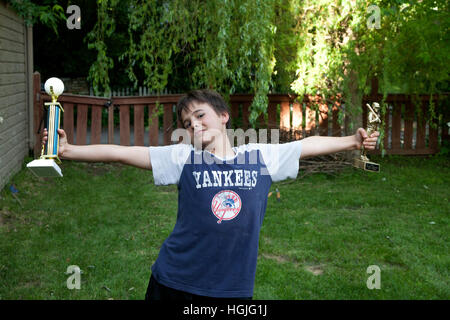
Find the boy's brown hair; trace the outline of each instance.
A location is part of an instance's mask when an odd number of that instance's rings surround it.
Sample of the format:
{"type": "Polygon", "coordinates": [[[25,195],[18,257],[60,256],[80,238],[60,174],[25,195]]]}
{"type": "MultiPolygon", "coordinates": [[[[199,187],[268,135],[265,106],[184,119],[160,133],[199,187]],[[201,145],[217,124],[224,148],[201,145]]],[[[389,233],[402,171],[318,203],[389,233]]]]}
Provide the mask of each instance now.
{"type": "MultiPolygon", "coordinates": [[[[198,90],[193,90],[187,93],[180,98],[176,106],[177,118],[182,127],[184,128],[182,121],[181,115],[182,111],[188,109],[192,102],[208,103],[215,111],[219,116],[222,112],[226,112],[230,115],[230,111],[228,105],[220,94],[212,90],[206,89],[202,89],[198,90]]],[[[227,130],[231,127],[231,116],[226,125],[227,130]]]]}

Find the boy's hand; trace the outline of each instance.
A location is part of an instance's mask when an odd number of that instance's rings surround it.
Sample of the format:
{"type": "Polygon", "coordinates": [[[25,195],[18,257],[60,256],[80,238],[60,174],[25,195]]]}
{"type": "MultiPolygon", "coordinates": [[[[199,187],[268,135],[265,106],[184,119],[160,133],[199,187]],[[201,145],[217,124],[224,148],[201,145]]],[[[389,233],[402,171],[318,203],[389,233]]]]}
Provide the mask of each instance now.
{"type": "Polygon", "coordinates": [[[376,146],[377,141],[380,134],[378,131],[373,132],[369,137],[365,129],[361,128],[359,128],[356,133],[355,135],[356,143],[356,149],[361,149],[362,145],[367,150],[374,150],[376,146]]]}
{"type": "MultiPolygon", "coordinates": [[[[59,141],[58,153],[58,157],[62,158],[63,156],[64,151],[66,150],[68,145],[67,138],[65,131],[62,129],[58,129],[59,141]]],[[[43,137],[42,142],[45,143],[48,139],[48,132],[46,128],[44,128],[43,137]]]]}

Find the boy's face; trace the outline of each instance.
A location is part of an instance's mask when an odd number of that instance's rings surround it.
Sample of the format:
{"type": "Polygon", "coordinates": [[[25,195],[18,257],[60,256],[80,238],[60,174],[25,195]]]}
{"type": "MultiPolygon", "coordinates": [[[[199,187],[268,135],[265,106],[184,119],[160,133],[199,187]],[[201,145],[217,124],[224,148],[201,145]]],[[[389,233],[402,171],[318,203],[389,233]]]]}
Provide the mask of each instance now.
{"type": "Polygon", "coordinates": [[[217,137],[226,133],[226,124],[229,119],[229,115],[226,111],[219,115],[216,112],[208,103],[198,102],[193,101],[189,107],[181,112],[181,120],[184,128],[188,131],[191,138],[191,141],[193,145],[201,144],[203,148],[213,143],[217,137]]]}

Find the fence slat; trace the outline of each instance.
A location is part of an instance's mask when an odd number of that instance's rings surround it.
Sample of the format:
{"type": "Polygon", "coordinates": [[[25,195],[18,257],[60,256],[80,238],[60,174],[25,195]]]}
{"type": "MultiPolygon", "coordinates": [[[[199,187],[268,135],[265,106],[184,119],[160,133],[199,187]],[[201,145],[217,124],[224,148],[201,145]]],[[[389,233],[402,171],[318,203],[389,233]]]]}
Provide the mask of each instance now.
{"type": "Polygon", "coordinates": [[[280,104],[280,130],[284,131],[289,132],[291,128],[290,121],[290,106],[289,101],[281,101],[280,104]]]}
{"type": "Polygon", "coordinates": [[[101,139],[102,121],[102,111],[103,107],[101,106],[95,106],[94,104],[91,108],[91,144],[100,144],[101,139]]]}
{"type": "Polygon", "coordinates": [[[400,139],[401,133],[401,103],[396,101],[393,105],[392,124],[392,149],[401,149],[401,143],[400,139]]]}
{"type": "Polygon", "coordinates": [[[242,105],[243,125],[244,128],[242,129],[247,130],[249,127],[249,118],[250,112],[249,107],[250,109],[251,103],[249,102],[243,102],[242,105]]]}
{"type": "Polygon", "coordinates": [[[427,103],[425,102],[421,102],[420,108],[421,112],[417,114],[417,124],[416,145],[416,149],[425,149],[426,145],[426,121],[425,117],[426,113],[426,107],[427,103]]]}
{"type": "Polygon", "coordinates": [[[119,110],[120,126],[120,145],[129,146],[130,144],[130,106],[128,105],[121,105],[119,110]]]}
{"type": "Polygon", "coordinates": [[[439,151],[438,134],[438,124],[436,120],[432,120],[434,121],[429,125],[429,147],[432,151],[433,153],[439,151]],[[437,127],[433,128],[433,126],[434,125],[437,127]]]}
{"type": "MultiPolygon", "coordinates": [[[[176,120],[177,129],[184,129],[184,125],[182,123],[180,118],[179,120],[177,115],[175,122],[176,120]]],[[[178,137],[178,141],[175,143],[182,143],[184,139],[184,135],[179,135],[178,137]]],[[[231,121],[231,118],[230,119],[231,121]]]]}
{"type": "Polygon", "coordinates": [[[145,105],[139,104],[141,105],[135,105],[134,108],[134,145],[137,146],[144,146],[144,135],[145,131],[144,124],[144,111],[145,105]]]}
{"type": "Polygon", "coordinates": [[[265,128],[266,127],[266,123],[264,113],[263,113],[259,115],[257,121],[257,122],[261,128],[265,128]]]}
{"type": "Polygon", "coordinates": [[[159,142],[159,124],[158,111],[155,103],[151,103],[153,104],[149,104],[149,140],[150,146],[158,146],[159,142]]]}
{"type": "Polygon", "coordinates": [[[306,119],[305,118],[306,121],[305,126],[306,136],[314,135],[315,133],[316,123],[315,118],[316,120],[316,111],[310,106],[311,102],[308,102],[307,106],[306,107],[306,115],[305,113],[306,119]]]}
{"type": "Polygon", "coordinates": [[[268,127],[269,129],[276,128],[278,127],[277,116],[277,103],[273,102],[269,102],[268,109],[268,127]]]}
{"type": "Polygon", "coordinates": [[[67,139],[69,144],[73,144],[74,142],[74,104],[72,103],[63,103],[63,110],[64,108],[63,117],[63,128],[66,133],[67,139]]]}
{"type": "Polygon", "coordinates": [[[171,137],[173,130],[173,108],[171,103],[165,103],[163,106],[164,113],[163,114],[163,137],[164,145],[170,145],[171,143],[171,137]]]}
{"type": "Polygon", "coordinates": [[[391,126],[390,128],[389,120],[391,111],[391,109],[388,105],[386,108],[385,116],[383,121],[384,129],[384,137],[383,141],[384,147],[387,151],[389,148],[389,138],[391,126]]]}
{"type": "Polygon", "coordinates": [[[303,133],[302,120],[303,122],[302,105],[298,102],[294,102],[292,106],[293,110],[292,111],[292,127],[295,141],[303,138],[303,133]]]}
{"type": "Polygon", "coordinates": [[[411,102],[412,101],[409,101],[405,103],[404,127],[404,149],[412,149],[413,147],[413,134],[414,112],[414,107],[411,102]]]}
{"type": "Polygon", "coordinates": [[[86,145],[87,129],[88,106],[89,105],[83,104],[78,104],[77,107],[77,113],[76,134],[76,144],[79,145],[86,145]]]}
{"type": "Polygon", "coordinates": [[[114,144],[114,106],[112,103],[108,108],[108,144],[114,144]]]}
{"type": "Polygon", "coordinates": [[[338,121],[339,113],[339,112],[341,105],[340,101],[336,99],[333,104],[332,109],[332,136],[341,136],[341,127],[338,121]]]}
{"type": "Polygon", "coordinates": [[[319,105],[319,134],[322,136],[328,136],[328,106],[326,103],[322,102],[320,102],[319,105]]]}
{"type": "Polygon", "coordinates": [[[232,119],[232,124],[235,123],[236,123],[236,121],[239,117],[239,103],[237,102],[231,102],[231,116],[233,120],[232,119]]]}

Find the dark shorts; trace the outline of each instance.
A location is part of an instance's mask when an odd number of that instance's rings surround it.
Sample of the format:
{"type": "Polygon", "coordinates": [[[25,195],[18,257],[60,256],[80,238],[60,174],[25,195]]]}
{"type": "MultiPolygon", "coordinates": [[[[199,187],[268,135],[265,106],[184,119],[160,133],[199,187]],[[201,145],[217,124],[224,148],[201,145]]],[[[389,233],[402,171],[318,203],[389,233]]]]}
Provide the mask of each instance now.
{"type": "Polygon", "coordinates": [[[145,300],[161,300],[184,301],[201,301],[212,302],[217,301],[236,300],[252,300],[252,297],[223,298],[219,298],[204,296],[197,295],[167,287],[157,282],[155,278],[151,275],[147,290],[145,297],[145,300]]]}

